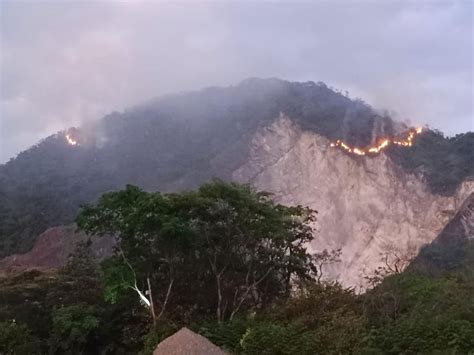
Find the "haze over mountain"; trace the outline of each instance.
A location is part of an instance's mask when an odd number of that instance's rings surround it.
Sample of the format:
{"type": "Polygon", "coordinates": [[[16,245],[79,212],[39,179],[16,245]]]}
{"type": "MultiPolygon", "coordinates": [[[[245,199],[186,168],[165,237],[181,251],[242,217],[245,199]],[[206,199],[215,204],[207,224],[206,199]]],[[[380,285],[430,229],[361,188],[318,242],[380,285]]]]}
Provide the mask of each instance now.
{"type": "Polygon", "coordinates": [[[363,0],[317,1],[117,1],[1,0],[0,5],[0,354],[131,354],[180,353],[190,350],[242,355],[429,354],[474,354],[474,20],[474,1],[363,0]]]}
{"type": "Polygon", "coordinates": [[[426,129],[402,146],[392,143],[377,153],[358,156],[339,147],[331,147],[330,143],[340,140],[349,146],[363,147],[380,145],[388,136],[403,141],[411,128],[375,110],[360,100],[353,100],[319,82],[294,83],[276,79],[259,79],[253,78],[228,88],[212,87],[200,91],[169,95],[118,113],[109,114],[97,123],[69,129],[46,138],[0,168],[1,218],[0,250],[3,255],[30,250],[36,237],[48,228],[73,222],[81,204],[93,203],[103,192],[119,189],[130,183],[148,189],[168,192],[192,189],[213,178],[249,183],[259,189],[272,192],[280,203],[307,205],[319,211],[317,239],[314,244],[314,251],[342,248],[344,261],[330,271],[330,276],[341,278],[346,284],[358,285],[362,283],[364,270],[373,270],[380,262],[380,254],[386,246],[395,243],[404,251],[416,249],[433,240],[473,189],[471,180],[474,173],[474,133],[468,133],[447,139],[437,132],[426,129]]]}
{"type": "Polygon", "coordinates": [[[473,5],[472,1],[322,2],[295,2],[274,4],[270,2],[211,2],[194,6],[179,2],[133,1],[120,2],[2,1],[0,5],[1,54],[0,129],[0,162],[5,162],[40,139],[60,130],[97,120],[113,110],[118,111],[152,97],[183,90],[193,90],[212,85],[231,85],[247,77],[278,77],[294,81],[320,80],[340,89],[349,91],[351,97],[360,97],[375,107],[397,112],[400,120],[410,119],[413,124],[428,124],[450,136],[473,129],[472,79],[473,5]]]}

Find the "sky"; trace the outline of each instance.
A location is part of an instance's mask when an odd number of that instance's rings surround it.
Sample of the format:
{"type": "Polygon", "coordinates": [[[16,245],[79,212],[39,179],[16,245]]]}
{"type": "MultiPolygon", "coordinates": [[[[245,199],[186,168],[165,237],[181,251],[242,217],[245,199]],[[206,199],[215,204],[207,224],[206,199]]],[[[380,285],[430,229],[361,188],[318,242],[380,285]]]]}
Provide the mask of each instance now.
{"type": "Polygon", "coordinates": [[[46,1],[2,0],[0,4],[0,164],[52,133],[98,119],[112,111],[117,111],[164,94],[198,89],[208,86],[230,86],[250,77],[276,77],[293,81],[323,81],[330,86],[349,93],[350,97],[360,98],[377,108],[390,110],[396,118],[439,129],[448,135],[474,130],[473,87],[473,0],[443,1],[315,1],[309,2],[287,1],[206,2],[198,1],[72,1],[68,0],[46,1]]]}

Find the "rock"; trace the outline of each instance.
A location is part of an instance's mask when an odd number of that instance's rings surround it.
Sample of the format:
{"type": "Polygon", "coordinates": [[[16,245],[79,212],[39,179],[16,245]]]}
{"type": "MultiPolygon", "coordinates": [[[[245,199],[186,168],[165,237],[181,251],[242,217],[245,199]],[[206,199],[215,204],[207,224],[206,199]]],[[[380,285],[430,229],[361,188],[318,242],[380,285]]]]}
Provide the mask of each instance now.
{"type": "Polygon", "coordinates": [[[171,336],[163,340],[154,351],[152,355],[223,355],[227,354],[203,336],[199,335],[184,327],[183,328],[171,336]]]}
{"type": "Polygon", "coordinates": [[[302,130],[284,114],[270,126],[260,129],[253,137],[248,161],[233,172],[233,179],[239,182],[249,183],[258,189],[274,193],[277,201],[289,205],[307,205],[319,212],[315,226],[316,237],[310,247],[314,251],[342,249],[342,262],[328,266],[325,270],[327,277],[339,279],[345,286],[366,287],[364,276],[371,273],[382,264],[381,255],[388,246],[395,246],[401,252],[415,251],[435,238],[456,212],[466,198],[474,189],[474,181],[465,181],[453,196],[443,196],[432,194],[420,177],[407,173],[397,166],[383,153],[373,157],[352,157],[336,148],[331,148],[327,139],[315,133],[302,130]]]}
{"type": "Polygon", "coordinates": [[[423,248],[410,266],[410,269],[430,275],[437,275],[446,271],[460,270],[464,268],[472,270],[474,263],[474,191],[465,201],[456,214],[436,238],[430,244],[423,248]]]}
{"type": "MultiPolygon", "coordinates": [[[[48,229],[38,237],[32,250],[24,254],[17,254],[6,257],[0,260],[0,273],[18,273],[34,269],[41,271],[50,271],[58,269],[65,265],[69,256],[74,250],[77,243],[87,241],[88,237],[83,233],[77,232],[75,226],[56,226],[48,229]]],[[[112,254],[115,243],[112,237],[93,237],[91,240],[91,249],[96,260],[100,261],[112,254]]]]}

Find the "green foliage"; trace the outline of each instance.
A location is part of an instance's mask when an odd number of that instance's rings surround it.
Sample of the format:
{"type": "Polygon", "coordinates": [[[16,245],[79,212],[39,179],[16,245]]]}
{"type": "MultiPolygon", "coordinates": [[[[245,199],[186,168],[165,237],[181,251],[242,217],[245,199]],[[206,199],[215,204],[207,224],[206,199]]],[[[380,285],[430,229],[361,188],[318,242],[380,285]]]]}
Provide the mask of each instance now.
{"type": "Polygon", "coordinates": [[[263,322],[257,324],[253,327],[248,328],[240,341],[241,353],[246,354],[264,354],[268,355],[273,354],[277,355],[284,354],[309,354],[311,346],[311,337],[300,327],[290,325],[286,326],[282,324],[276,324],[269,322],[263,322]]]}
{"type": "Polygon", "coordinates": [[[47,138],[27,151],[19,154],[17,158],[4,165],[0,165],[0,221],[0,257],[14,253],[27,252],[33,245],[35,238],[49,227],[71,223],[78,212],[80,206],[95,199],[104,191],[118,187],[94,161],[94,154],[93,150],[73,149],[65,143],[63,135],[59,134],[47,138]]]}
{"type": "Polygon", "coordinates": [[[342,288],[339,284],[322,284],[310,282],[306,282],[299,287],[298,293],[260,314],[223,323],[217,323],[207,322],[195,327],[197,331],[218,345],[232,353],[247,354],[343,354],[357,353],[362,339],[366,331],[366,322],[362,312],[361,304],[351,290],[342,288]]]}
{"type": "Polygon", "coordinates": [[[357,354],[361,335],[363,334],[364,328],[359,318],[351,318],[345,317],[340,319],[334,318],[324,326],[313,328],[308,328],[297,322],[288,323],[262,322],[256,323],[253,327],[249,327],[240,340],[240,348],[239,353],[246,354],[266,354],[270,355],[277,354],[285,355],[298,354],[357,354]]]}
{"type": "Polygon", "coordinates": [[[99,328],[99,321],[95,307],[86,305],[76,304],[74,305],[56,308],[52,312],[52,335],[50,339],[50,348],[53,353],[63,353],[80,354],[84,352],[91,336],[99,328]]]}
{"type": "Polygon", "coordinates": [[[338,316],[346,314],[359,314],[361,310],[360,303],[352,289],[343,287],[338,283],[323,283],[305,282],[300,284],[291,298],[286,301],[284,307],[278,308],[276,313],[279,319],[286,320],[296,319],[306,326],[311,327],[318,326],[327,321],[336,314],[338,316]]]}
{"type": "Polygon", "coordinates": [[[444,320],[424,318],[425,319],[418,318],[412,319],[404,318],[386,327],[373,329],[368,339],[367,349],[377,350],[386,354],[415,353],[420,353],[461,354],[465,354],[474,349],[474,326],[472,321],[460,320],[444,320]]]}
{"type": "Polygon", "coordinates": [[[473,280],[455,275],[434,278],[410,273],[404,273],[389,277],[373,290],[361,296],[356,296],[352,290],[346,289],[337,284],[323,284],[305,283],[300,286],[297,293],[291,297],[283,304],[279,304],[256,317],[218,324],[204,324],[197,330],[217,344],[233,353],[250,354],[362,354],[438,353],[463,354],[473,351],[474,304],[470,301],[474,290],[473,280]]]}
{"type": "MultiPolygon", "coordinates": [[[[98,273],[87,244],[80,244],[71,256],[65,268],[56,274],[45,274],[35,271],[0,279],[0,353],[14,354],[55,353],[150,354],[159,342],[183,326],[188,326],[230,353],[241,354],[468,354],[474,350],[474,282],[473,273],[457,266],[441,272],[421,274],[411,270],[389,276],[374,288],[361,296],[337,283],[320,282],[321,264],[336,261],[339,251],[310,255],[304,246],[312,239],[311,223],[315,212],[299,206],[287,207],[275,204],[266,193],[256,192],[248,186],[214,181],[196,191],[177,194],[148,193],[130,185],[121,191],[104,195],[95,206],[86,207],[78,218],[79,225],[90,233],[113,234],[119,238],[117,254],[102,264],[98,273]],[[131,291],[132,287],[146,292],[148,279],[157,311],[165,310],[150,327],[151,316],[131,291]]],[[[472,249],[464,250],[464,260],[472,261],[472,249]]],[[[448,236],[457,235],[457,229],[452,229],[448,236]]]]}
{"type": "Polygon", "coordinates": [[[474,305],[472,301],[474,281],[463,274],[451,273],[434,277],[410,273],[404,273],[388,277],[374,289],[360,296],[336,283],[301,282],[291,295],[277,300],[267,307],[249,313],[245,312],[231,321],[218,322],[196,313],[189,315],[191,324],[163,319],[150,332],[150,323],[136,299],[123,294],[114,305],[101,302],[101,292],[87,292],[79,287],[81,280],[71,285],[72,280],[62,274],[48,275],[33,272],[6,279],[0,279],[0,345],[0,352],[14,354],[55,353],[110,353],[117,354],[150,353],[159,342],[182,326],[187,325],[230,353],[245,354],[384,354],[414,353],[466,354],[473,350],[474,305]]]}
{"type": "MultiPolygon", "coordinates": [[[[141,346],[143,336],[148,322],[136,300],[125,297],[120,298],[120,304],[111,305],[103,301],[103,288],[95,270],[95,263],[88,265],[89,252],[80,245],[71,257],[67,266],[58,273],[41,273],[36,271],[0,278],[0,323],[10,324],[13,319],[30,333],[33,340],[24,335],[25,346],[34,341],[34,351],[25,353],[65,353],[64,347],[73,347],[72,352],[125,354],[136,353],[141,346]],[[87,338],[80,338],[88,331],[87,338]],[[98,327],[94,326],[98,320],[98,327]]],[[[1,330],[11,329],[3,326],[1,330]]]]}
{"type": "Polygon", "coordinates": [[[125,291],[129,290],[130,286],[133,285],[133,274],[129,267],[123,263],[122,259],[114,258],[110,258],[102,263],[102,278],[104,282],[104,296],[105,300],[113,304],[117,303],[125,292],[125,291]]]}
{"type": "Polygon", "coordinates": [[[300,327],[305,335],[300,341],[295,341],[296,345],[306,344],[300,351],[304,353],[325,353],[329,354],[352,353],[357,351],[361,338],[365,332],[366,320],[362,313],[361,304],[353,290],[344,288],[339,283],[325,283],[303,282],[298,288],[293,297],[289,298],[284,305],[275,309],[272,313],[273,321],[284,322],[294,327],[300,327]]]}
{"type": "Polygon", "coordinates": [[[104,265],[107,298],[116,302],[120,292],[128,289],[137,291],[150,288],[154,297],[152,301],[155,306],[162,302],[161,310],[172,308],[170,315],[182,319],[189,317],[190,312],[208,314],[213,308],[218,320],[232,317],[239,312],[264,306],[289,293],[291,279],[296,278],[309,279],[316,270],[304,245],[313,239],[310,222],[314,221],[314,211],[300,206],[290,207],[275,204],[266,193],[256,192],[248,186],[216,181],[200,186],[199,191],[173,194],[147,193],[133,186],[128,186],[125,190],[106,194],[93,206],[85,207],[77,219],[78,226],[90,234],[108,234],[117,235],[120,241],[115,258],[104,265]]]}
{"type": "Polygon", "coordinates": [[[199,324],[194,324],[192,327],[195,331],[202,335],[225,350],[231,353],[238,353],[241,349],[240,341],[249,327],[256,322],[250,317],[246,318],[237,318],[226,322],[206,321],[199,324]]]}
{"type": "Polygon", "coordinates": [[[445,138],[440,132],[428,130],[424,132],[421,136],[415,138],[414,145],[409,149],[405,149],[398,147],[391,147],[389,154],[391,158],[409,172],[422,174],[426,179],[428,185],[434,193],[446,195],[452,195],[463,180],[474,177],[474,133],[470,132],[457,135],[451,138],[445,138]]]}
{"type": "Polygon", "coordinates": [[[366,339],[368,348],[391,354],[406,353],[467,353],[474,349],[474,303],[470,301],[474,290],[474,280],[459,277],[455,274],[435,277],[424,276],[411,273],[404,273],[389,277],[376,288],[366,295],[366,313],[373,328],[366,339]]]}
{"type": "Polygon", "coordinates": [[[31,333],[31,332],[27,326],[23,324],[19,324],[15,321],[4,321],[0,323],[0,354],[11,355],[17,355],[40,354],[38,347],[39,341],[31,333]]]}

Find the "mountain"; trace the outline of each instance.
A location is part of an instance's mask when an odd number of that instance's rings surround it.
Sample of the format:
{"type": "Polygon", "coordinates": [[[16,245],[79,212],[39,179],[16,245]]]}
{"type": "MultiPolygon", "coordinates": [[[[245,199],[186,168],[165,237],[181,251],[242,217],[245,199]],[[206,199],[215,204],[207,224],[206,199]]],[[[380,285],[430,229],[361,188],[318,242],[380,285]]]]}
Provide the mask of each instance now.
{"type": "Polygon", "coordinates": [[[454,216],[437,237],[429,244],[423,247],[418,255],[410,266],[410,269],[430,275],[436,276],[444,272],[451,271],[456,271],[467,272],[472,274],[474,265],[474,192],[467,198],[454,216]]]}
{"type": "Polygon", "coordinates": [[[369,274],[380,264],[385,253],[396,248],[398,254],[410,253],[433,240],[474,189],[474,182],[468,181],[461,184],[451,197],[432,193],[421,176],[408,173],[395,164],[387,155],[381,154],[371,158],[350,156],[330,147],[326,138],[303,130],[286,117],[282,117],[270,126],[259,131],[252,140],[249,160],[234,172],[233,178],[238,181],[251,183],[259,189],[273,192],[278,201],[288,205],[297,204],[307,205],[319,211],[317,223],[318,239],[314,244],[317,249],[342,249],[342,262],[329,266],[329,275],[340,279],[348,285],[362,285],[365,275],[369,274]]]}
{"type": "Polygon", "coordinates": [[[412,138],[409,146],[391,144],[379,152],[360,156],[330,144],[339,140],[349,147],[380,146],[388,136],[394,143],[398,138],[408,145],[407,132],[413,132],[406,124],[395,122],[386,114],[378,112],[360,100],[353,100],[321,83],[296,83],[273,79],[254,79],[226,88],[213,87],[199,91],[166,96],[105,117],[97,123],[60,132],[45,139],[0,167],[0,256],[26,252],[31,249],[37,236],[50,227],[71,223],[82,204],[91,203],[104,192],[121,188],[126,184],[136,184],[148,190],[177,191],[193,188],[214,177],[253,184],[257,188],[273,192],[278,201],[289,204],[306,204],[318,210],[317,237],[312,248],[316,250],[342,248],[342,263],[327,266],[328,276],[339,276],[346,284],[358,285],[363,282],[363,274],[376,268],[384,249],[394,244],[404,252],[415,249],[433,240],[473,189],[474,163],[474,133],[468,133],[447,139],[439,132],[426,129],[412,138]]]}

